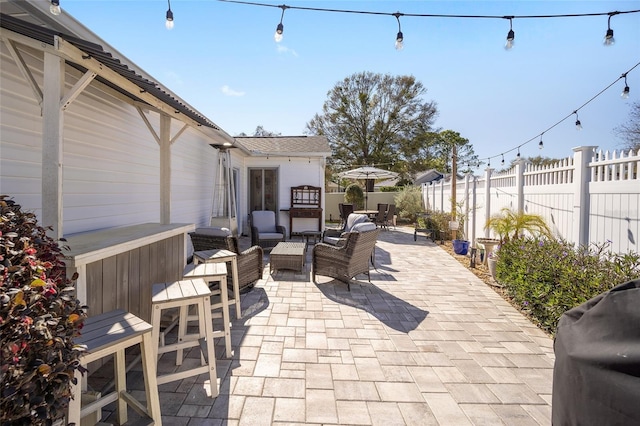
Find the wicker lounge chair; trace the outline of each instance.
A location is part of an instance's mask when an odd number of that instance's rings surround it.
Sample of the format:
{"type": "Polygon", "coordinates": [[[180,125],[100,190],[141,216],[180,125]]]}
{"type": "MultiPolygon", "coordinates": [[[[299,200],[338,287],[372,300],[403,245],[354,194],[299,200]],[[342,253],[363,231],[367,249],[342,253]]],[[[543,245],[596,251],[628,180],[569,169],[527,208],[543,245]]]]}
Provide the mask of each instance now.
{"type": "MultiPolygon", "coordinates": [[[[195,251],[218,249],[223,249],[231,251],[237,254],[238,274],[238,282],[241,293],[249,290],[257,280],[262,279],[263,265],[263,249],[259,246],[255,245],[241,252],[239,251],[238,238],[230,234],[229,231],[217,230],[214,228],[197,228],[194,233],[189,233],[195,251]]],[[[227,284],[228,288],[233,289],[232,278],[231,273],[228,273],[227,280],[227,284]]],[[[231,271],[231,264],[227,261],[227,270],[231,271]]]]}
{"type": "Polygon", "coordinates": [[[364,214],[351,213],[348,217],[343,227],[339,228],[326,228],[323,233],[322,242],[333,245],[337,245],[343,237],[343,233],[344,234],[351,231],[352,227],[360,223],[364,223],[369,222],[368,216],[364,214]]]}
{"type": "Polygon", "coordinates": [[[251,211],[251,231],[252,245],[258,245],[264,248],[272,248],[279,242],[285,241],[286,233],[285,227],[277,224],[277,220],[275,212],[267,210],[251,211]]]}
{"type": "Polygon", "coordinates": [[[350,232],[344,235],[344,239],[341,246],[335,246],[324,243],[319,243],[314,246],[312,256],[312,279],[315,284],[317,274],[334,278],[346,283],[350,292],[350,280],[360,274],[366,273],[370,283],[370,274],[369,270],[370,262],[380,229],[376,229],[374,224],[370,223],[374,228],[373,230],[361,232],[350,232]]]}

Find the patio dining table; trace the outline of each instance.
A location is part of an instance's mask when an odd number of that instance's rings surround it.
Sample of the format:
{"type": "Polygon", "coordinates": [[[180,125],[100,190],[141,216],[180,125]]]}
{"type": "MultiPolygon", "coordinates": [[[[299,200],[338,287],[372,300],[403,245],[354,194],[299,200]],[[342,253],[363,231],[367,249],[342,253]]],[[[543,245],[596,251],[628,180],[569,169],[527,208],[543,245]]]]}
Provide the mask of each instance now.
{"type": "Polygon", "coordinates": [[[366,209],[368,210],[354,210],[354,213],[359,214],[363,214],[367,215],[370,219],[375,217],[378,213],[378,209],[374,210],[366,209]]]}

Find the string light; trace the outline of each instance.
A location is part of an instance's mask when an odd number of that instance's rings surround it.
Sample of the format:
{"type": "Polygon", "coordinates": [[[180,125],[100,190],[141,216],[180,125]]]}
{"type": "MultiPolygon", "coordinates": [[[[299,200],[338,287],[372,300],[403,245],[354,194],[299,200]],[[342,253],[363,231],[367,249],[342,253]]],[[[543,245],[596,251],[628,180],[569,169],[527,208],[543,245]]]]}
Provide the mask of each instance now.
{"type": "Polygon", "coordinates": [[[572,113],[576,115],[575,127],[576,125],[576,130],[582,130],[582,126],[578,116],[577,110],[572,113]]]}
{"type": "Polygon", "coordinates": [[[50,7],[49,9],[51,14],[56,15],[56,16],[61,14],[60,0],[51,0],[50,3],[50,7]]]}
{"type": "Polygon", "coordinates": [[[515,34],[512,28],[512,23],[513,17],[511,16],[509,17],[505,17],[505,19],[509,19],[510,27],[510,29],[508,33],[506,38],[505,49],[508,50],[512,49],[514,45],[515,34]]]}
{"type": "Polygon", "coordinates": [[[628,99],[629,95],[630,89],[627,83],[627,74],[625,73],[623,74],[625,85],[625,86],[621,94],[622,99],[628,99]]]}
{"type": "Polygon", "coordinates": [[[280,21],[278,25],[277,26],[274,36],[274,40],[278,43],[282,41],[283,37],[283,28],[284,28],[282,23],[285,11],[290,6],[283,5],[277,6],[282,9],[282,12],[280,21]]]}
{"type": "Polygon", "coordinates": [[[503,165],[504,167],[505,162],[504,158],[504,154],[502,154],[501,165],[503,165]]]}
{"type": "Polygon", "coordinates": [[[403,45],[403,41],[404,39],[403,34],[401,30],[401,26],[399,17],[403,15],[402,13],[398,12],[397,12],[393,14],[396,18],[398,23],[398,32],[396,38],[395,45],[395,49],[398,50],[402,50],[404,46],[403,45]]]}
{"type": "MultiPolygon", "coordinates": [[[[392,13],[361,10],[334,9],[298,6],[278,5],[238,0],[217,0],[223,2],[253,6],[281,8],[283,17],[285,9],[290,9],[321,12],[346,13],[364,15],[393,16],[397,18],[399,24],[399,16],[427,18],[492,19],[509,19],[510,23],[510,29],[508,33],[505,48],[509,49],[513,47],[515,36],[512,26],[513,19],[532,19],[555,18],[568,18],[602,16],[608,16],[609,25],[605,38],[605,44],[609,45],[614,43],[613,35],[613,31],[610,27],[610,18],[615,15],[622,14],[639,13],[640,10],[618,11],[590,13],[568,14],[528,15],[515,15],[511,16],[491,15],[472,15],[438,14],[402,13],[398,12],[392,13]]],[[[275,38],[281,40],[283,31],[282,19],[276,30],[275,38]]],[[[396,39],[396,46],[398,41],[403,34],[400,30],[396,39]]]]}
{"type": "Polygon", "coordinates": [[[520,148],[518,145],[517,152],[517,158],[519,159],[521,156],[520,152],[520,148]]]}
{"type": "Polygon", "coordinates": [[[605,35],[603,42],[604,46],[610,46],[614,44],[615,44],[614,33],[613,29],[611,29],[610,25],[611,17],[620,12],[611,12],[607,15],[609,15],[608,20],[608,28],[605,35]]]}
{"type": "Polygon", "coordinates": [[[543,149],[544,148],[544,144],[542,138],[543,133],[544,135],[544,131],[540,136],[540,140],[538,144],[539,149],[543,149]]]}
{"type": "Polygon", "coordinates": [[[170,4],[170,0],[166,0],[168,1],[168,9],[166,13],[166,17],[165,26],[167,30],[169,30],[173,29],[174,25],[174,19],[170,4]]]}

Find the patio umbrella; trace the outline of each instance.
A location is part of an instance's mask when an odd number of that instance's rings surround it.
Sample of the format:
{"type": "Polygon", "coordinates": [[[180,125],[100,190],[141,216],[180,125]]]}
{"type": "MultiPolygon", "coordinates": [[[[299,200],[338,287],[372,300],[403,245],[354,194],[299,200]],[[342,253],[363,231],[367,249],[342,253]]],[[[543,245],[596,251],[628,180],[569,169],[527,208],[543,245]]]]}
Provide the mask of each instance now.
{"type": "MultiPolygon", "coordinates": [[[[378,179],[393,178],[397,177],[397,173],[382,169],[370,166],[363,166],[358,168],[346,171],[338,174],[338,176],[342,178],[359,179],[378,179]]],[[[368,208],[368,185],[365,184],[365,210],[369,209],[368,208]]]]}

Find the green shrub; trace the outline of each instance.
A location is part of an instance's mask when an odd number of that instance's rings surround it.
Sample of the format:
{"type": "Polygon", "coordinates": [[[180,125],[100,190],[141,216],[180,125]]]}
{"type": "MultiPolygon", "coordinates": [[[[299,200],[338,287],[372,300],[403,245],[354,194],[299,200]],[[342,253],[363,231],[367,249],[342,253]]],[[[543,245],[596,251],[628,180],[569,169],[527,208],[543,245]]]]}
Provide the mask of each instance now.
{"type": "Polygon", "coordinates": [[[23,425],[48,425],[64,416],[71,397],[70,387],[76,369],[84,370],[77,361],[82,349],[73,345],[73,338],[77,337],[86,315],[75,297],[75,289],[65,275],[65,266],[60,248],[56,242],[46,235],[46,230],[38,225],[34,214],[21,211],[21,206],[0,195],[0,351],[2,362],[0,368],[0,381],[2,388],[0,399],[0,424],[23,425]]]}
{"type": "Polygon", "coordinates": [[[581,304],[621,283],[640,277],[640,256],[636,253],[618,254],[607,251],[608,243],[576,247],[567,241],[527,237],[509,241],[500,246],[496,274],[497,281],[503,284],[508,295],[515,304],[531,315],[541,328],[554,334],[561,315],[568,310],[581,304]]]}
{"type": "Polygon", "coordinates": [[[407,219],[411,222],[415,223],[419,214],[423,213],[425,209],[423,205],[421,188],[416,186],[405,186],[394,198],[398,216],[402,218],[407,219]]]}
{"type": "Polygon", "coordinates": [[[354,210],[362,209],[364,205],[364,193],[362,188],[356,183],[352,183],[345,189],[345,193],[344,197],[346,203],[354,204],[354,210]]]}
{"type": "Polygon", "coordinates": [[[379,191],[382,192],[397,192],[402,190],[404,188],[400,186],[381,186],[383,187],[379,187],[379,191]]]}

